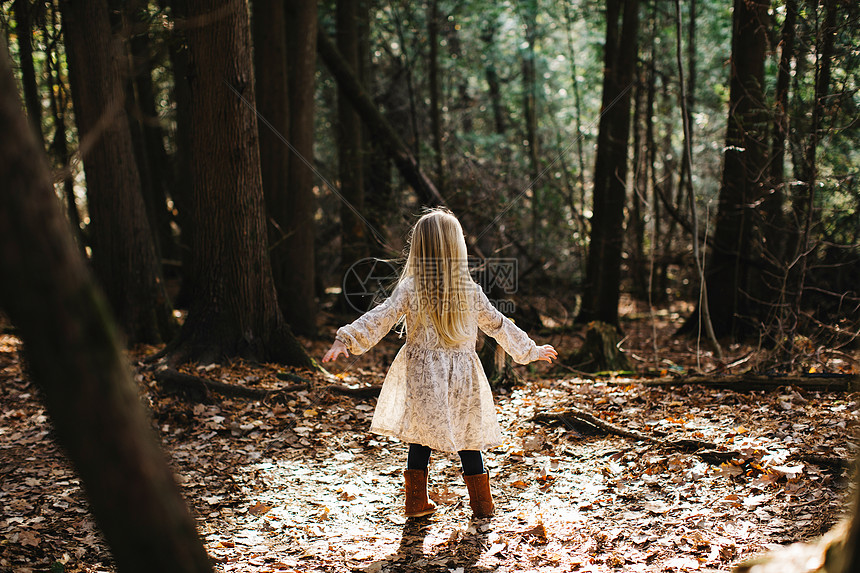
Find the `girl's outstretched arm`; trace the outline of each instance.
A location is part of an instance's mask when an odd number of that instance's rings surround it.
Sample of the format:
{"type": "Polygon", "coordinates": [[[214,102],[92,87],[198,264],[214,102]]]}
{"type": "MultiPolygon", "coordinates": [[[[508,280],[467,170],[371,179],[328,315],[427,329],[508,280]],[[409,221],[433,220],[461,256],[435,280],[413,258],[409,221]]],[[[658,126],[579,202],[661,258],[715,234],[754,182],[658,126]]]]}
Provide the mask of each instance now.
{"type": "Polygon", "coordinates": [[[550,361],[557,356],[555,349],[549,345],[538,346],[527,334],[493,306],[479,285],[475,285],[476,291],[475,305],[476,304],[478,326],[486,334],[494,338],[517,363],[526,364],[538,360],[550,361]]]}
{"type": "Polygon", "coordinates": [[[378,306],[367,312],[353,322],[338,329],[336,337],[351,354],[363,354],[383,338],[406,312],[408,303],[411,279],[406,279],[396,286],[390,297],[378,306]]]}

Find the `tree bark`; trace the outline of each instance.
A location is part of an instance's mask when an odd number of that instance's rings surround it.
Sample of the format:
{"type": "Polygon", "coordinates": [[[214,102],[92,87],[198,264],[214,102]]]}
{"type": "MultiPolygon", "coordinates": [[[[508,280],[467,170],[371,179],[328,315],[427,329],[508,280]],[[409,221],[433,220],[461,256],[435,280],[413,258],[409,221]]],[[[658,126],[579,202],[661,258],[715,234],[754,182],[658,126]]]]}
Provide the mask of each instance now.
{"type": "Polygon", "coordinates": [[[176,221],[180,229],[178,246],[181,260],[181,282],[180,289],[173,303],[180,308],[189,308],[195,283],[193,259],[194,255],[190,243],[194,233],[193,204],[194,196],[191,163],[191,96],[189,77],[193,72],[189,60],[189,54],[186,31],[183,24],[187,19],[188,8],[186,0],[159,0],[163,10],[169,4],[174,28],[174,32],[168,40],[168,51],[173,82],[173,97],[176,103],[175,151],[172,157],[173,180],[175,184],[172,190],[176,221]]]}
{"type": "MultiPolygon", "coordinates": [[[[716,310],[712,318],[714,331],[718,337],[729,335],[739,338],[752,333],[756,327],[758,310],[749,295],[763,297],[756,270],[746,259],[754,260],[761,248],[755,246],[753,207],[762,197],[764,190],[763,175],[766,171],[766,146],[767,120],[762,91],[766,50],[769,0],[735,0],[734,4],[729,108],[723,171],[714,239],[715,245],[707,265],[706,279],[709,307],[716,310]]],[[[689,326],[698,316],[698,310],[688,321],[689,326]]]]}
{"type": "Polygon", "coordinates": [[[698,231],[698,213],[695,198],[692,176],[692,140],[691,113],[688,107],[689,102],[687,94],[681,52],[681,17],[680,0],[675,0],[676,32],[676,57],[679,76],[680,96],[684,134],[683,144],[685,161],[688,165],[686,186],[688,191],[690,214],[693,230],[692,237],[693,254],[698,272],[700,286],[699,305],[699,322],[704,328],[710,343],[718,359],[722,360],[723,356],[722,348],[716,337],[712,323],[703,263],[700,253],[698,231]]]}
{"type": "MultiPolygon", "coordinates": [[[[797,0],[785,0],[785,16],[781,36],[781,49],[775,93],[775,117],[771,148],[771,184],[775,191],[785,197],[785,146],[789,127],[788,98],[791,75],[791,63],[795,56],[794,44],[795,40],[798,4],[797,0]]],[[[780,238],[780,243],[776,248],[775,256],[779,260],[785,260],[785,251],[784,238],[780,238]]],[[[785,235],[785,228],[782,227],[780,235],[785,235]]]]}
{"type": "MultiPolygon", "coordinates": [[[[50,41],[47,45],[45,56],[50,105],[55,129],[53,139],[50,145],[50,149],[55,165],[60,167],[64,175],[63,180],[63,195],[66,206],[66,210],[76,241],[82,253],[85,253],[85,241],[82,231],[81,220],[77,205],[72,174],[69,166],[73,157],[68,148],[66,118],[69,108],[67,96],[68,90],[63,80],[59,55],[56,51],[58,42],[50,41]]],[[[57,8],[51,7],[52,28],[57,35],[58,23],[57,8]]],[[[48,39],[47,18],[42,27],[44,37],[48,39]]]]}
{"type": "Polygon", "coordinates": [[[529,174],[531,189],[532,231],[532,243],[535,248],[540,244],[539,236],[540,220],[540,203],[538,182],[540,178],[539,151],[540,146],[538,132],[536,52],[535,47],[537,36],[537,7],[536,0],[526,0],[522,4],[522,16],[525,35],[525,46],[521,57],[522,85],[522,108],[524,120],[524,129],[529,161],[529,174]]]}
{"type": "Polygon", "coordinates": [[[316,71],[317,0],[286,0],[288,51],[287,67],[289,80],[290,138],[293,148],[289,161],[285,219],[289,233],[284,242],[284,252],[282,257],[280,299],[287,322],[299,333],[313,335],[317,333],[317,308],[315,298],[315,217],[314,174],[307,162],[313,163],[316,71]]]}
{"type": "Polygon", "coordinates": [[[617,326],[621,271],[620,267],[623,242],[624,211],[626,190],[628,141],[630,113],[630,92],[637,62],[638,0],[608,0],[602,105],[602,115],[600,119],[593,189],[594,204],[582,306],[578,321],[583,322],[597,320],[617,326]]]}
{"type": "Polygon", "coordinates": [[[788,330],[788,351],[794,353],[795,338],[799,324],[798,318],[800,311],[809,261],[813,248],[810,244],[812,227],[815,219],[815,205],[818,170],[816,159],[817,149],[820,138],[821,121],[832,73],[832,63],[835,37],[837,32],[837,0],[824,0],[825,18],[815,45],[821,44],[820,52],[816,46],[814,97],[809,137],[805,151],[806,170],[809,176],[803,188],[804,192],[795,197],[793,207],[798,223],[802,225],[794,258],[799,264],[793,266],[789,279],[793,292],[790,311],[790,326],[788,330]]]}
{"type": "Polygon", "coordinates": [[[502,98],[501,83],[493,58],[496,51],[495,35],[497,30],[497,23],[489,19],[485,24],[481,37],[484,43],[487,57],[487,62],[485,66],[485,73],[488,89],[488,95],[493,113],[493,120],[494,132],[498,135],[504,135],[506,131],[506,113],[504,103],[502,98]]]}
{"type": "Polygon", "coordinates": [[[44,137],[41,124],[42,115],[41,102],[33,57],[32,37],[33,25],[32,13],[34,7],[29,0],[14,0],[12,7],[16,24],[16,29],[19,48],[19,54],[25,105],[30,122],[44,149],[44,137]]]}
{"type": "Polygon", "coordinates": [[[171,307],[165,290],[141,193],[141,188],[128,121],[123,111],[123,79],[127,72],[119,39],[111,31],[106,0],[67,0],[61,2],[70,79],[87,182],[93,269],[129,342],[159,343],[172,336],[175,326],[171,307]]]}
{"type": "Polygon", "coordinates": [[[0,256],[0,305],[15,324],[24,343],[29,374],[40,389],[56,436],[81,478],[94,515],[113,554],[118,570],[124,573],[162,571],[168,573],[210,572],[211,565],[170,470],[153,436],[151,426],[140,405],[137,385],[133,382],[106,305],[73,242],[67,220],[60,210],[44,157],[21,111],[6,50],[0,56],[0,256]]]}
{"type": "MultiPolygon", "coordinates": [[[[297,266],[290,258],[295,257],[295,235],[307,221],[297,220],[291,212],[294,192],[290,184],[292,154],[289,145],[294,144],[291,131],[293,119],[299,119],[291,104],[292,89],[304,87],[288,78],[288,59],[298,57],[288,46],[288,38],[298,30],[288,30],[287,2],[283,0],[263,0],[253,2],[253,27],[256,110],[265,121],[258,121],[261,172],[267,215],[272,272],[280,305],[286,318],[305,301],[293,295],[295,279],[303,281],[309,271],[309,279],[313,281],[313,265],[309,270],[306,265],[297,266]]],[[[305,333],[313,332],[315,324],[296,324],[291,320],[287,321],[299,331],[305,333]]],[[[307,218],[306,210],[299,215],[307,218]]],[[[314,84],[311,79],[311,90],[314,84]]]]}
{"type": "MultiPolygon", "coordinates": [[[[338,83],[337,113],[338,121],[337,130],[338,170],[340,182],[340,191],[345,201],[341,203],[340,213],[341,221],[341,270],[344,274],[348,268],[359,260],[368,256],[368,245],[365,224],[359,215],[364,209],[364,196],[361,153],[362,149],[362,125],[358,114],[351,104],[343,86],[338,83]]],[[[361,79],[359,72],[358,11],[358,0],[336,0],[336,44],[347,68],[353,72],[360,85],[361,79]]]]}
{"type": "Polygon", "coordinates": [[[583,142],[585,135],[582,129],[582,109],[579,82],[577,75],[576,56],[571,28],[573,24],[573,19],[570,13],[568,3],[563,3],[566,27],[566,34],[568,49],[568,57],[570,61],[571,75],[571,86],[574,97],[575,121],[575,133],[577,149],[577,157],[578,161],[577,178],[580,189],[580,197],[579,212],[582,213],[585,209],[585,190],[586,186],[585,173],[585,158],[583,146],[583,142]]]}
{"type": "Polygon", "coordinates": [[[647,150],[642,143],[642,132],[644,96],[647,89],[644,74],[638,70],[633,101],[632,138],[632,168],[631,187],[632,191],[630,212],[628,218],[628,240],[631,252],[629,259],[628,269],[632,279],[634,296],[644,300],[648,298],[649,294],[648,270],[646,265],[645,246],[645,232],[646,224],[644,207],[646,203],[648,174],[646,162],[647,150]]]}
{"type": "Polygon", "coordinates": [[[443,134],[441,111],[441,91],[439,83],[439,24],[440,20],[438,0],[430,0],[428,8],[429,12],[427,17],[428,41],[429,46],[428,53],[428,82],[432,144],[434,152],[436,179],[440,192],[444,194],[445,169],[445,162],[442,144],[443,134]]]}
{"type": "Polygon", "coordinates": [[[213,0],[192,0],[188,2],[188,21],[195,24],[187,27],[189,66],[186,78],[191,97],[190,116],[193,227],[192,231],[193,269],[193,290],[187,318],[178,337],[167,351],[170,361],[219,361],[235,356],[262,361],[272,361],[308,367],[317,367],[293,335],[279,309],[268,253],[256,115],[253,109],[255,98],[249,21],[246,1],[234,0],[225,5],[213,0]]]}
{"type": "Polygon", "coordinates": [[[145,0],[133,0],[125,4],[126,17],[131,34],[129,42],[131,57],[131,90],[133,97],[132,114],[138,122],[142,141],[142,155],[145,159],[145,166],[148,171],[149,193],[144,195],[150,218],[150,223],[160,259],[175,259],[180,256],[173,236],[167,200],[175,188],[172,169],[164,144],[164,135],[155,103],[156,94],[152,79],[155,63],[150,37],[150,19],[145,0]]]}

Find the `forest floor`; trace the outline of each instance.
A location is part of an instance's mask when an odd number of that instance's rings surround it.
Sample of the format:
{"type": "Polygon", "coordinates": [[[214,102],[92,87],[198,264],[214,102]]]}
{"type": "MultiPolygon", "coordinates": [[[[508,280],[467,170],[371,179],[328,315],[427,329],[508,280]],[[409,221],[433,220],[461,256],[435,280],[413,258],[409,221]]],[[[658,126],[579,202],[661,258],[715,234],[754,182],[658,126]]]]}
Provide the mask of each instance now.
{"type": "MultiPolygon", "coordinates": [[[[508,443],[485,454],[497,510],[492,519],[473,520],[456,458],[434,453],[430,468],[430,488],[439,510],[427,519],[407,520],[403,517],[402,472],[407,454],[404,444],[367,432],[376,399],[343,396],[330,391],[331,380],[315,378],[309,390],[297,392],[287,401],[269,403],[216,397],[203,404],[164,391],[138,361],[135,377],[177,478],[196,517],[207,549],[219,572],[483,572],[728,571],[737,561],[789,542],[810,539],[828,530],[842,515],[851,489],[849,471],[836,464],[808,462],[810,455],[839,460],[853,460],[858,395],[784,387],[772,392],[744,392],[700,386],[650,387],[639,377],[584,378],[544,367],[517,367],[525,383],[496,392],[497,409],[508,443]],[[711,442],[735,455],[722,463],[660,445],[571,426],[530,421],[535,414],[563,410],[569,404],[618,426],[663,440],[692,439],[711,442]]],[[[109,553],[90,514],[78,479],[52,439],[49,421],[18,360],[19,340],[9,334],[0,337],[0,571],[113,572],[109,553]]],[[[664,341],[680,316],[669,309],[657,321],[627,322],[626,350],[643,362],[676,370],[714,359],[696,351],[695,341],[665,341],[656,360],[650,335],[664,341]]],[[[285,387],[276,366],[237,362],[229,365],[188,365],[186,373],[255,388],[285,387]]],[[[330,367],[341,385],[378,384],[401,341],[391,334],[374,352],[330,367]]],[[[575,337],[535,336],[563,349],[575,346],[575,337]]],[[[316,357],[322,356],[326,341],[307,342],[316,357]]],[[[142,347],[131,354],[134,361],[158,349],[142,347]]],[[[736,357],[748,356],[749,349],[734,348],[736,357]]]]}

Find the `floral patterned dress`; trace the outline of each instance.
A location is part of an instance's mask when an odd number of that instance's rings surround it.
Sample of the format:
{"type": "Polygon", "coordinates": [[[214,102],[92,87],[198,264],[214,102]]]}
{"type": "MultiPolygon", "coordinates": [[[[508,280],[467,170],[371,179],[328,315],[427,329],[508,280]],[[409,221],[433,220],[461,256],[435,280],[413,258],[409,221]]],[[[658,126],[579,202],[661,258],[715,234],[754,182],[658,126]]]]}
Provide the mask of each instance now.
{"type": "Polygon", "coordinates": [[[472,334],[468,340],[454,347],[444,347],[429,319],[419,323],[416,319],[417,308],[413,278],[405,278],[386,301],[337,331],[337,336],[352,354],[362,354],[384,337],[400,318],[405,315],[407,339],[395,358],[384,380],[371,425],[371,432],[395,437],[405,442],[421,444],[440,451],[485,450],[501,444],[504,440],[496,416],[491,389],[475,349],[478,328],[495,339],[521,365],[537,360],[539,353],[534,341],[494,307],[476,283],[469,293],[470,311],[469,328],[472,334]]]}

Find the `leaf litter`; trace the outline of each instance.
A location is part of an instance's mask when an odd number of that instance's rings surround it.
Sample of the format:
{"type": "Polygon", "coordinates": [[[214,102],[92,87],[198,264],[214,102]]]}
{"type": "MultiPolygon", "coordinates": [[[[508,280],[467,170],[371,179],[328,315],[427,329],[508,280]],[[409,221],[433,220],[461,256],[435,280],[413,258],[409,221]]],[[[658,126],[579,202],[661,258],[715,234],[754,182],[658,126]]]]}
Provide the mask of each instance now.
{"type": "MultiPolygon", "coordinates": [[[[151,371],[138,367],[135,375],[163,446],[194,515],[207,550],[219,572],[344,571],[382,572],[579,571],[724,571],[741,559],[776,546],[820,535],[838,520],[846,506],[850,477],[841,466],[811,464],[807,459],[854,459],[853,423],[858,409],[857,394],[813,392],[787,387],[776,393],[741,392],[697,386],[647,387],[638,380],[600,380],[532,378],[524,385],[496,393],[499,418],[509,441],[484,455],[498,512],[490,520],[473,520],[457,457],[433,452],[429,475],[431,495],[439,509],[430,519],[406,520],[403,516],[402,472],[406,456],[405,444],[368,433],[375,401],[327,393],[324,379],[278,403],[223,398],[197,404],[161,390],[151,371]],[[556,411],[571,403],[608,422],[666,440],[695,438],[737,454],[722,464],[709,463],[695,455],[558,423],[529,422],[536,413],[556,411]]],[[[78,479],[52,440],[50,425],[33,385],[22,375],[14,336],[0,336],[0,383],[4,388],[0,413],[0,571],[34,572],[61,564],[65,572],[114,571],[110,554],[90,515],[78,479]]],[[[190,365],[187,373],[253,387],[278,389],[278,367],[237,362],[227,365],[190,365]]],[[[384,346],[381,359],[364,358],[337,377],[351,386],[378,383],[393,350],[384,346]]]]}

